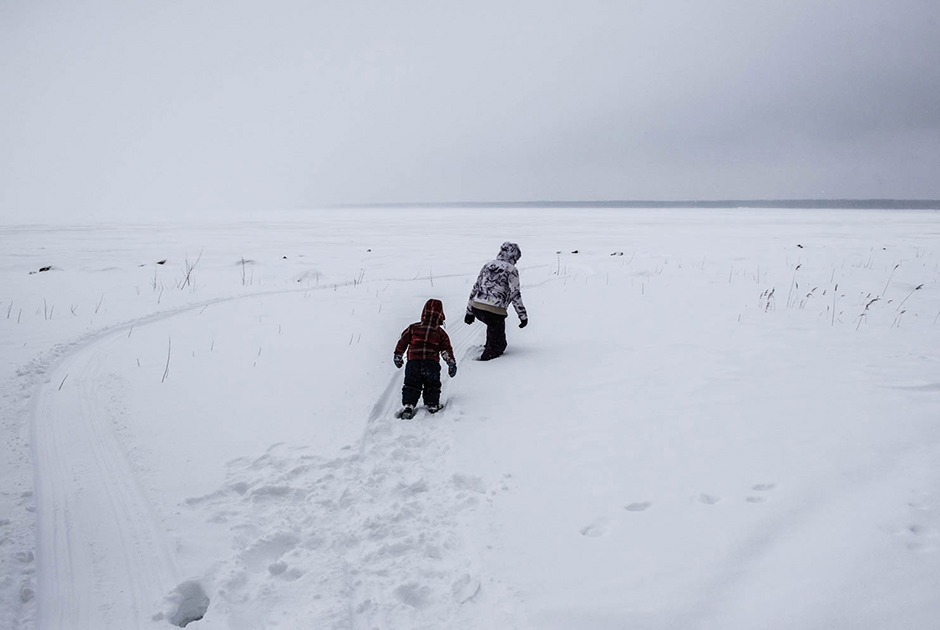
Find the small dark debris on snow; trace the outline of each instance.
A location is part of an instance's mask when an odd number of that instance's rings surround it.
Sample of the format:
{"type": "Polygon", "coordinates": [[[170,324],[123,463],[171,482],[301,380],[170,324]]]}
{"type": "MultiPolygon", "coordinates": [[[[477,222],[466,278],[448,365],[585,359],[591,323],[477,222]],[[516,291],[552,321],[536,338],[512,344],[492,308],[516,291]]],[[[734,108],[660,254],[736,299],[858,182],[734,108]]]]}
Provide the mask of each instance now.
{"type": "Polygon", "coordinates": [[[285,256],[282,256],[282,259],[286,260],[287,258],[286,254],[285,256]]]}
{"type": "Polygon", "coordinates": [[[157,265],[164,265],[167,261],[166,259],[162,259],[162,260],[156,262],[157,265]]]}
{"type": "Polygon", "coordinates": [[[51,266],[43,266],[45,267],[41,267],[38,271],[30,271],[29,274],[31,275],[35,275],[33,274],[49,271],[53,269],[53,267],[51,266]]]}
{"type": "Polygon", "coordinates": [[[623,256],[623,252],[622,251],[619,251],[611,253],[611,256],[623,256]]]}
{"type": "Polygon", "coordinates": [[[580,253],[579,252],[579,250],[575,249],[577,250],[572,250],[571,253],[574,254],[580,253]]]}
{"type": "Polygon", "coordinates": [[[371,248],[366,250],[368,251],[366,252],[372,252],[371,248]]]}
{"type": "Polygon", "coordinates": [[[800,244],[797,244],[797,247],[802,249],[804,247],[800,244]]]}

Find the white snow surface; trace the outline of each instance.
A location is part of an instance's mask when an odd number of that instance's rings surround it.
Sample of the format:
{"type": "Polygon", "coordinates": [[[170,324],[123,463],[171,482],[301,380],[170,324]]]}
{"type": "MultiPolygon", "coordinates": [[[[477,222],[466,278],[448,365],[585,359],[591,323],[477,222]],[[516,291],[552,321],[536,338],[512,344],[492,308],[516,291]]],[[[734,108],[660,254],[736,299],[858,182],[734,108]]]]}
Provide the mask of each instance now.
{"type": "Polygon", "coordinates": [[[940,213],[899,211],[486,209],[313,211],[185,222],[0,225],[0,627],[13,629],[256,628],[381,629],[927,629],[940,623],[940,213]],[[443,301],[460,369],[455,379],[444,378],[445,411],[396,421],[403,372],[392,366],[393,344],[431,296],[443,301]],[[522,331],[509,316],[507,354],[492,362],[478,362],[485,328],[461,321],[469,290],[481,265],[494,257],[504,239],[520,243],[522,292],[532,323],[522,331]]]}

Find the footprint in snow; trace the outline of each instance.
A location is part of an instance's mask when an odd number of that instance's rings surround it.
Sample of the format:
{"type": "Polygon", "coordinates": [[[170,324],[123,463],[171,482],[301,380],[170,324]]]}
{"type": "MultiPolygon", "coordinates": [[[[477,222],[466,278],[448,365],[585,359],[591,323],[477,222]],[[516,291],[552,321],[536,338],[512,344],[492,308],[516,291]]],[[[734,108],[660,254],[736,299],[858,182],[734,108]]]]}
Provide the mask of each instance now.
{"type": "Polygon", "coordinates": [[[601,518],[579,530],[582,536],[593,538],[597,538],[605,535],[609,528],[610,520],[607,518],[601,518]]]}
{"type": "Polygon", "coordinates": [[[465,574],[452,584],[452,591],[454,599],[457,603],[463,603],[474,598],[479,591],[481,586],[480,578],[469,574],[465,574]]]}
{"type": "Polygon", "coordinates": [[[652,502],[635,502],[625,506],[624,509],[631,512],[640,512],[645,511],[652,506],[652,502]]]}
{"type": "Polygon", "coordinates": [[[940,533],[928,527],[913,522],[898,533],[907,539],[906,546],[910,551],[924,553],[932,553],[938,550],[936,540],[940,537],[940,533]]]}
{"type": "Polygon", "coordinates": [[[696,499],[701,503],[707,505],[715,505],[721,501],[721,497],[705,493],[701,493],[696,499]]]}
{"type": "Polygon", "coordinates": [[[202,620],[208,611],[210,600],[201,583],[194,581],[180,583],[165,599],[165,610],[153,616],[153,620],[157,621],[165,619],[174,626],[182,628],[193,622],[202,620]]]}
{"type": "Polygon", "coordinates": [[[395,594],[400,601],[409,606],[420,609],[425,607],[431,602],[431,589],[427,586],[418,584],[413,582],[398,586],[395,590],[395,594]]]}
{"type": "MultiPolygon", "coordinates": [[[[751,489],[760,492],[768,492],[776,488],[776,483],[760,483],[752,486],[751,489]]],[[[767,500],[765,496],[749,496],[744,499],[749,503],[756,504],[765,503],[767,500]]]]}
{"type": "Polygon", "coordinates": [[[247,568],[253,571],[257,571],[268,565],[275,564],[284,555],[296,547],[300,542],[299,536],[291,532],[279,532],[258,540],[253,544],[244,549],[240,554],[240,558],[247,568]]]}

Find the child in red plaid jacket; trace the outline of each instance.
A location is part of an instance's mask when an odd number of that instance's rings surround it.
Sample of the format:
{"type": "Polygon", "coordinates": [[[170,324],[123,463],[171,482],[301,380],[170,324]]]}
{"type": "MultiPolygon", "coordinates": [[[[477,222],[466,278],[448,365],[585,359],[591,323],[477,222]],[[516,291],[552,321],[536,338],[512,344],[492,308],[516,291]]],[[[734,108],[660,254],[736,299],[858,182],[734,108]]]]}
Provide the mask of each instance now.
{"type": "Polygon", "coordinates": [[[424,306],[420,322],[411,324],[402,334],[395,348],[394,361],[396,367],[401,368],[404,364],[403,356],[407,348],[407,362],[402,397],[403,408],[399,416],[407,419],[413,417],[414,408],[422,394],[429,413],[435,413],[441,408],[440,401],[441,384],[440,375],[440,356],[448,365],[448,373],[450,377],[456,376],[457,366],[449,336],[441,327],[445,319],[442,302],[436,299],[429,299],[424,306]]]}

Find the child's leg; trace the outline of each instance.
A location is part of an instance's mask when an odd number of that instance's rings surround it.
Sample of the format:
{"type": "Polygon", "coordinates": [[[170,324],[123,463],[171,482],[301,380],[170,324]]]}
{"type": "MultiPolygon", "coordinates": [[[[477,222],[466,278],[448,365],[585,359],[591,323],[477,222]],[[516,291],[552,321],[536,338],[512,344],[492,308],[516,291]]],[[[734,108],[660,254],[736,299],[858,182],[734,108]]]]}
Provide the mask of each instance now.
{"type": "Polygon", "coordinates": [[[423,393],[424,403],[429,406],[439,404],[441,391],[441,379],[440,375],[441,371],[440,363],[437,361],[427,361],[428,365],[424,368],[424,391],[423,393]]]}
{"type": "Polygon", "coordinates": [[[402,390],[402,405],[416,405],[421,395],[423,381],[419,365],[422,361],[407,361],[405,368],[404,384],[402,390]]]}

